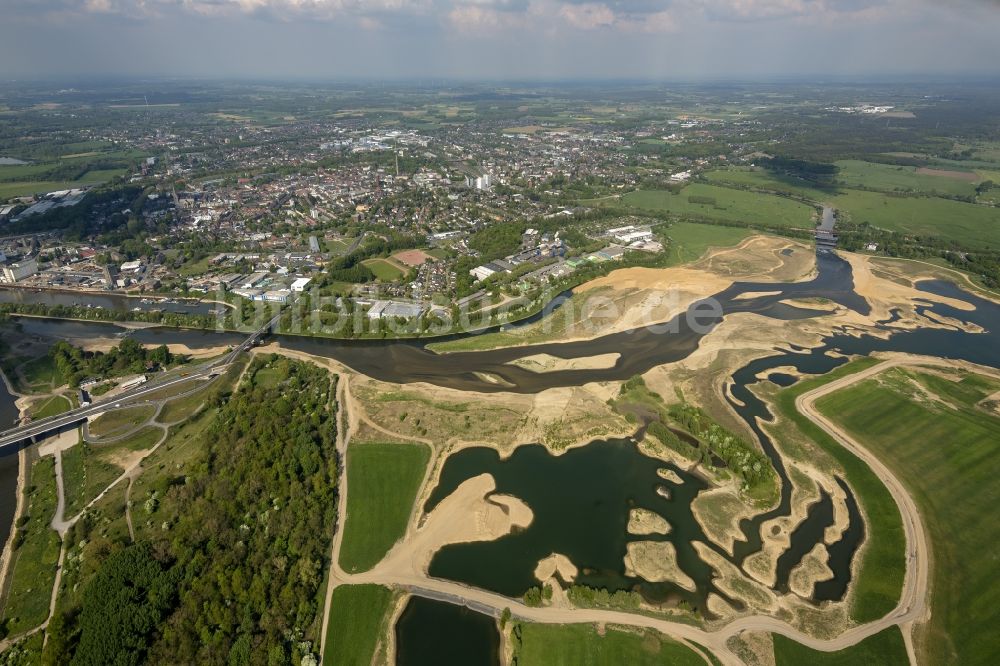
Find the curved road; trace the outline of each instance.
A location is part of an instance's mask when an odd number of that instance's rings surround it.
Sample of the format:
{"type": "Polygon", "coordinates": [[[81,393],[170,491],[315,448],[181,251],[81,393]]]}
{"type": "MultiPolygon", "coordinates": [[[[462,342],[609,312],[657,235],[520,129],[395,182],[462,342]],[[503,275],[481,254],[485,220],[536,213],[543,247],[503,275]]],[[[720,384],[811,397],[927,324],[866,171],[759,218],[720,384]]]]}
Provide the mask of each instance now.
{"type": "MultiPolygon", "coordinates": [[[[327,618],[333,588],[339,584],[374,583],[399,587],[415,595],[465,606],[473,610],[496,617],[507,607],[516,618],[539,623],[610,623],[653,629],[676,639],[695,642],[709,649],[725,664],[742,664],[726,644],[729,639],[747,631],[780,634],[818,651],[834,652],[846,649],[892,626],[900,625],[911,665],[917,664],[912,638],[912,626],[928,619],[929,544],[917,506],[900,481],[878,458],[816,410],[815,402],[824,396],[870,378],[894,367],[908,365],[930,365],[954,367],[955,363],[937,358],[908,356],[892,358],[862,371],[843,377],[802,395],[796,400],[796,408],[838,442],[869,465],[893,496],[902,516],[907,545],[907,567],[900,601],[892,612],[877,621],[849,629],[833,639],[817,639],[774,617],[758,615],[739,618],[721,628],[710,631],[662,618],[615,610],[551,607],[537,608],[495,593],[419,573],[407,574],[380,570],[380,566],[362,574],[348,574],[338,566],[342,529],[337,530],[334,539],[326,613],[327,618]]],[[[346,475],[342,473],[339,515],[346,516],[346,475]]],[[[350,423],[343,439],[347,441],[358,419],[358,414],[348,414],[350,423]]],[[[342,456],[346,446],[340,445],[342,456]]]]}

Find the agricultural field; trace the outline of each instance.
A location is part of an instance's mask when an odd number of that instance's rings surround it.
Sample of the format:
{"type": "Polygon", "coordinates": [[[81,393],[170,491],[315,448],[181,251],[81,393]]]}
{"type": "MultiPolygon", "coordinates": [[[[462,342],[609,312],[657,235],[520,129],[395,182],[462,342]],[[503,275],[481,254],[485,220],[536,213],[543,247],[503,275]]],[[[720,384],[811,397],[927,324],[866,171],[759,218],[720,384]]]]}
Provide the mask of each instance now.
{"type": "Polygon", "coordinates": [[[0,201],[15,197],[45,193],[60,190],[78,188],[107,182],[126,173],[125,169],[90,170],[77,179],[56,181],[38,180],[4,182],[2,173],[0,173],[0,201]]]}
{"type": "Polygon", "coordinates": [[[664,190],[649,190],[632,192],[623,196],[621,202],[626,206],[645,210],[683,215],[693,215],[722,220],[777,227],[804,229],[814,226],[815,209],[810,206],[782,197],[698,183],[694,183],[686,187],[677,194],[664,190]]]}
{"type": "Polygon", "coordinates": [[[1000,650],[1000,638],[993,629],[1000,620],[1000,585],[996,581],[994,552],[983,545],[1000,541],[1000,525],[983,512],[983,507],[993,506],[1000,495],[1000,485],[994,473],[1000,461],[1000,416],[983,402],[1000,390],[1000,381],[968,373],[942,374],[895,369],[819,400],[816,406],[896,470],[915,498],[930,533],[933,556],[932,615],[929,626],[919,637],[919,645],[928,663],[987,664],[1000,650]]]}
{"type": "Polygon", "coordinates": [[[392,594],[388,588],[377,585],[343,585],[335,588],[332,599],[322,663],[343,666],[369,666],[372,662],[378,640],[385,632],[392,594]]]}
{"type": "Polygon", "coordinates": [[[881,164],[854,160],[836,161],[839,171],[837,178],[845,187],[871,189],[889,192],[910,192],[934,195],[975,196],[975,183],[980,180],[975,173],[939,170],[933,175],[925,170],[919,170],[915,167],[881,164]]]}
{"type": "Polygon", "coordinates": [[[431,454],[427,446],[419,444],[378,443],[354,444],[347,452],[348,501],[340,563],[346,571],[355,572],[368,570],[377,563],[403,534],[410,517],[418,490],[431,454]]]}
{"type": "Polygon", "coordinates": [[[519,642],[514,636],[515,650],[519,664],[526,666],[616,666],[623,664],[641,666],[646,665],[699,666],[706,663],[701,656],[689,648],[653,631],[630,630],[607,627],[601,634],[594,625],[581,624],[557,625],[524,623],[520,625],[521,638],[519,642]]]}
{"type": "Polygon", "coordinates": [[[1000,209],[934,197],[893,196],[880,193],[855,190],[847,190],[829,201],[855,224],[866,223],[878,228],[907,234],[932,235],[976,248],[997,248],[1000,228],[1000,209]]]}
{"type": "Polygon", "coordinates": [[[820,188],[814,183],[803,179],[776,174],[760,168],[731,167],[726,169],[719,169],[706,172],[701,176],[710,183],[751,188],[794,196],[821,203],[825,202],[838,192],[838,188],[820,188]]]}

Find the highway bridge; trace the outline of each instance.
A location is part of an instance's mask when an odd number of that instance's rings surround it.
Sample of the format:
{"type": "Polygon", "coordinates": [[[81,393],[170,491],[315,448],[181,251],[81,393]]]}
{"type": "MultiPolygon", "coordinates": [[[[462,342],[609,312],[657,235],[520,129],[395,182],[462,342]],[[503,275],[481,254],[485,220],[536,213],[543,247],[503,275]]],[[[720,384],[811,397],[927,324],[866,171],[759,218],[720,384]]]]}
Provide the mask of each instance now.
{"type": "Polygon", "coordinates": [[[240,354],[249,350],[272,330],[280,318],[280,313],[253,333],[242,343],[224,356],[208,364],[193,368],[182,376],[155,379],[110,398],[51,417],[32,422],[4,431],[0,433],[0,455],[8,453],[10,449],[15,449],[23,443],[80,423],[89,417],[135,402],[139,399],[177,384],[195,381],[201,379],[212,380],[222,373],[220,369],[232,363],[240,354]]]}

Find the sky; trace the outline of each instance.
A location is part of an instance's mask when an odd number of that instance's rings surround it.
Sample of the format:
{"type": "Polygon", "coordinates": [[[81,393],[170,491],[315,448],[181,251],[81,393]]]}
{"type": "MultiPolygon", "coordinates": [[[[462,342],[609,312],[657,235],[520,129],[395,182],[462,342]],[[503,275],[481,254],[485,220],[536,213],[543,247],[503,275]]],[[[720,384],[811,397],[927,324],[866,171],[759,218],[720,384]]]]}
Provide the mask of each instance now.
{"type": "Polygon", "coordinates": [[[184,76],[206,78],[395,79],[643,79],[680,80],[832,76],[842,77],[1000,75],[1000,0],[3,0],[0,12],[0,80],[116,76],[184,76]]]}

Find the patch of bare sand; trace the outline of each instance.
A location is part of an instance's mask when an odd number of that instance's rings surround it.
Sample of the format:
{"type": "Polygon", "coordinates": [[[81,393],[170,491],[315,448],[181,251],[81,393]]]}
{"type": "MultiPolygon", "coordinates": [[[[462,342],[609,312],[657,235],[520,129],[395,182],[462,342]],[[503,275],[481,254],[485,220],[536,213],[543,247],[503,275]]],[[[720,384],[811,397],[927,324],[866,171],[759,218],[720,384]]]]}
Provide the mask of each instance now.
{"type": "Polygon", "coordinates": [[[891,309],[900,308],[907,312],[912,311],[914,300],[922,300],[949,305],[961,311],[970,311],[974,309],[973,305],[965,301],[919,291],[914,288],[891,280],[876,276],[873,272],[871,258],[867,256],[844,252],[840,255],[851,264],[855,290],[857,294],[865,298],[872,306],[871,320],[883,320],[889,318],[891,309]]]}
{"type": "Polygon", "coordinates": [[[771,236],[753,236],[734,248],[729,248],[713,251],[694,264],[692,268],[707,270],[717,275],[743,279],[752,277],[772,280],[776,282],[785,282],[805,279],[815,271],[815,252],[804,244],[771,236]]]}
{"type": "Polygon", "coordinates": [[[800,563],[792,570],[789,580],[789,586],[792,592],[805,599],[812,599],[814,587],[816,583],[832,579],[834,574],[827,564],[829,556],[825,544],[819,543],[810,552],[805,555],[800,563]]]}
{"type": "Polygon", "coordinates": [[[425,576],[433,554],[447,544],[495,540],[510,533],[514,528],[527,528],[533,520],[533,512],[523,501],[510,496],[492,494],[496,487],[494,478],[488,474],[482,474],[465,481],[450,495],[439,503],[417,528],[411,528],[406,537],[395,545],[375,570],[425,576]]]}
{"type": "Polygon", "coordinates": [[[695,582],[685,573],[681,570],[677,562],[676,550],[672,542],[637,541],[628,543],[625,561],[626,575],[639,577],[650,582],[671,582],[687,590],[694,592],[697,588],[695,582]]]}
{"type": "Polygon", "coordinates": [[[592,356],[567,359],[560,358],[549,354],[537,354],[516,359],[508,364],[524,368],[539,373],[569,370],[583,370],[604,369],[613,368],[621,356],[620,352],[592,356]]]}
{"type": "Polygon", "coordinates": [[[655,512],[646,509],[636,508],[630,511],[627,529],[628,533],[634,535],[644,535],[659,534],[664,535],[670,532],[671,526],[667,520],[655,512]]]}
{"type": "Polygon", "coordinates": [[[770,633],[762,632],[744,632],[739,635],[748,652],[740,652],[740,657],[747,666],[775,666],[775,660],[773,644],[773,639],[770,633]]]}
{"type": "Polygon", "coordinates": [[[565,555],[554,553],[549,556],[539,561],[534,572],[535,577],[540,583],[545,583],[557,576],[562,581],[566,583],[572,583],[578,574],[578,569],[565,555]]]}
{"type": "Polygon", "coordinates": [[[53,454],[57,451],[62,452],[76,445],[80,440],[79,429],[72,429],[47,438],[38,446],[38,454],[42,457],[53,454]]]}
{"type": "Polygon", "coordinates": [[[762,297],[781,295],[782,291],[757,291],[759,292],[747,291],[749,292],[744,292],[734,297],[733,300],[749,300],[762,297]]]}
{"type": "Polygon", "coordinates": [[[693,514],[709,539],[732,555],[735,542],[744,539],[738,525],[741,520],[757,514],[757,510],[742,500],[732,486],[729,485],[700,492],[691,505],[693,514]]]}

